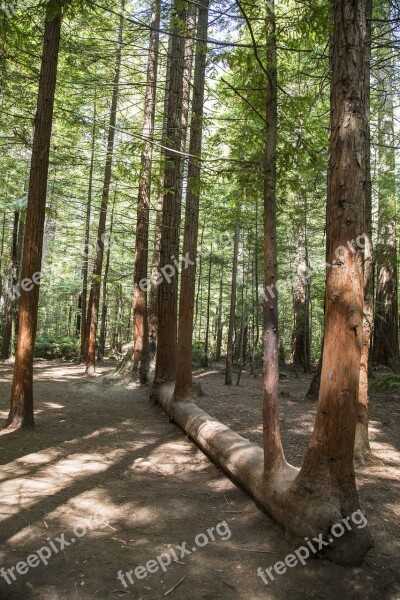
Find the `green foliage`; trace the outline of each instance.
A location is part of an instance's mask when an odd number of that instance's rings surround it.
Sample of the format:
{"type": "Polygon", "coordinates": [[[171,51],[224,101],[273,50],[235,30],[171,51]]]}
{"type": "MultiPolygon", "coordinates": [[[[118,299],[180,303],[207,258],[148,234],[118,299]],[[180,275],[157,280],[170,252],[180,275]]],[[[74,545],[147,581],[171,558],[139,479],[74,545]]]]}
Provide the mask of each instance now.
{"type": "Polygon", "coordinates": [[[36,340],[35,351],[35,358],[40,358],[49,360],[56,359],[73,360],[77,358],[79,349],[79,340],[76,338],[65,337],[57,339],[45,336],[38,336],[36,340]]]}
{"type": "Polygon", "coordinates": [[[194,367],[198,368],[202,366],[203,365],[204,357],[204,343],[202,342],[197,342],[192,345],[192,362],[194,367]]]}
{"type": "Polygon", "coordinates": [[[371,391],[382,391],[382,392],[394,390],[400,390],[400,375],[392,373],[378,373],[374,378],[370,380],[370,387],[371,391]]]}

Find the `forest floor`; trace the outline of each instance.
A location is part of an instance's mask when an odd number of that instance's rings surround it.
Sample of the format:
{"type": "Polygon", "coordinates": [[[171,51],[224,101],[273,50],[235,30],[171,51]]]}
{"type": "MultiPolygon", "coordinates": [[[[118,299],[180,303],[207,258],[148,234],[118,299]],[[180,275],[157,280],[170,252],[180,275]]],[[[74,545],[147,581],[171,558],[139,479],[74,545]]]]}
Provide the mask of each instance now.
{"type": "MultiPolygon", "coordinates": [[[[101,367],[96,378],[84,378],[82,367],[65,363],[41,362],[35,365],[36,429],[32,432],[0,433],[0,566],[8,570],[39,550],[49,564],[32,565],[24,575],[12,570],[11,584],[0,578],[0,600],[111,600],[115,598],[190,600],[335,600],[339,598],[371,600],[400,600],[399,527],[399,465],[400,439],[398,420],[400,405],[397,395],[374,394],[371,409],[372,448],[377,460],[373,465],[356,469],[361,500],[377,544],[360,568],[345,568],[320,559],[289,569],[266,586],[257,575],[257,567],[268,568],[294,550],[279,526],[266,515],[169,420],[160,407],[148,401],[147,391],[126,383],[109,383],[103,376],[111,367],[101,367]],[[175,548],[178,560],[162,570],[159,563],[149,563],[147,576],[140,580],[132,574],[134,583],[125,589],[116,576],[154,559],[171,546],[182,545],[185,541],[191,553],[181,557],[181,550],[175,548]],[[207,531],[214,527],[213,540],[207,531]]],[[[261,443],[261,379],[243,373],[241,387],[224,387],[222,370],[213,368],[196,372],[206,396],[198,398],[198,404],[255,443],[261,443]]],[[[290,374],[289,379],[281,382],[283,439],[288,461],[300,466],[314,418],[314,405],[303,400],[310,378],[290,374]]],[[[0,419],[7,416],[12,373],[11,366],[0,366],[0,419]]]]}

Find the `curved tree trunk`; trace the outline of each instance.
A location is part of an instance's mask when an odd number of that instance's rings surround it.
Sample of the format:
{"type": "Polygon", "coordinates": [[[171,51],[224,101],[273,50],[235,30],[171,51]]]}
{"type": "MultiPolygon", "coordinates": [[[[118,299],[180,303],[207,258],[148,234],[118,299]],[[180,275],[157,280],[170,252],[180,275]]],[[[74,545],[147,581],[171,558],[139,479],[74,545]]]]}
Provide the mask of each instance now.
{"type": "MultiPolygon", "coordinates": [[[[331,127],[327,213],[327,257],[331,267],[327,268],[324,346],[320,393],[314,432],[303,464],[299,472],[285,462],[280,438],[277,405],[277,317],[274,303],[266,302],[272,314],[265,322],[264,349],[272,353],[266,357],[264,384],[264,453],[190,402],[171,402],[173,385],[158,387],[157,397],[171,417],[215,460],[255,497],[259,504],[284,526],[289,534],[297,538],[316,536],[324,541],[323,554],[336,562],[347,565],[359,564],[373,544],[366,519],[362,527],[344,527],[341,523],[349,523],[355,513],[361,515],[354,475],[353,458],[362,347],[364,286],[363,253],[359,247],[349,251],[338,261],[336,251],[339,246],[346,247],[365,233],[365,212],[368,189],[369,125],[366,110],[366,54],[370,40],[367,35],[367,0],[334,0],[334,17],[331,127]],[[339,537],[336,533],[338,524],[343,529],[339,537]]],[[[266,165],[265,213],[273,220],[265,218],[266,248],[265,283],[276,280],[274,227],[274,190],[270,187],[274,172],[274,106],[273,99],[274,67],[273,54],[268,52],[268,72],[269,124],[266,155],[270,160],[266,165]]],[[[268,0],[267,28],[269,45],[274,38],[273,1],[268,0]]]]}
{"type": "Polygon", "coordinates": [[[25,239],[22,263],[22,280],[28,279],[33,281],[33,287],[29,286],[21,287],[21,295],[19,307],[18,340],[11,396],[11,404],[6,426],[19,427],[32,427],[34,423],[33,400],[33,358],[37,324],[39,294],[38,275],[41,270],[49,160],[57,70],[62,18],[62,3],[58,0],[48,3],[45,25],[43,49],[33,143],[25,227],[25,239]]]}

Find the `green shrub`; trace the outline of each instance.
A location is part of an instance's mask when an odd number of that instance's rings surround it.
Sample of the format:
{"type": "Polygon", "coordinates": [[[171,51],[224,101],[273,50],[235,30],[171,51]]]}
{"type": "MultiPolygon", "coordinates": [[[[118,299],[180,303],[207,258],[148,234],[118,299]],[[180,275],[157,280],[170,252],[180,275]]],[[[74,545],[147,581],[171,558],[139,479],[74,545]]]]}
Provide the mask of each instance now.
{"type": "Polygon", "coordinates": [[[371,380],[370,385],[370,389],[373,391],[381,391],[396,390],[400,389],[400,375],[392,373],[378,373],[375,378],[371,380]]]}
{"type": "Polygon", "coordinates": [[[52,337],[38,336],[36,340],[35,349],[35,358],[41,358],[49,360],[54,359],[59,359],[72,360],[76,358],[79,350],[79,339],[75,338],[65,337],[57,339],[52,337]]]}
{"type": "Polygon", "coordinates": [[[192,363],[194,367],[200,367],[203,365],[204,359],[204,343],[200,342],[197,342],[192,344],[192,363]]]}

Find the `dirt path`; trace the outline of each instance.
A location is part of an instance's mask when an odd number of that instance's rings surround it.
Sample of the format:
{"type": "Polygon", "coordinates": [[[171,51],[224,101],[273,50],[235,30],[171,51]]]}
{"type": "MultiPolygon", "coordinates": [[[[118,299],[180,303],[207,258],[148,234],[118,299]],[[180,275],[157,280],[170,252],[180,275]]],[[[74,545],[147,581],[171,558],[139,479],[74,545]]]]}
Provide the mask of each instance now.
{"type": "MultiPolygon", "coordinates": [[[[37,428],[33,433],[10,433],[0,436],[1,465],[0,476],[0,566],[9,569],[46,546],[51,551],[47,567],[41,562],[22,574],[12,571],[16,579],[9,585],[0,578],[0,599],[78,600],[126,598],[157,600],[241,599],[246,600],[333,600],[339,598],[400,600],[400,589],[396,580],[398,551],[395,547],[395,500],[393,494],[398,484],[395,474],[395,446],[387,439],[381,445],[385,465],[360,473],[363,480],[362,495],[378,544],[363,568],[347,569],[322,560],[309,560],[306,565],[293,567],[266,587],[257,575],[257,567],[267,568],[293,550],[279,527],[194,446],[176,426],[170,423],[160,408],[150,403],[145,392],[135,387],[103,383],[103,378],[85,379],[81,369],[71,364],[37,364],[35,389],[37,428]],[[163,570],[155,559],[169,548],[185,543],[190,552],[181,557],[182,549],[171,548],[179,559],[163,570]],[[131,574],[134,583],[125,588],[117,578],[117,571],[125,572],[145,564],[150,572],[144,577],[144,569],[131,574]],[[379,478],[374,469],[382,469],[379,478]],[[377,503],[377,487],[381,494],[377,503]]],[[[256,416],[261,398],[255,394],[260,382],[244,375],[242,388],[231,388],[230,395],[216,374],[199,373],[208,394],[199,401],[248,437],[257,439],[259,423],[256,416]],[[239,399],[245,408],[237,410],[239,399]]],[[[289,458],[298,465],[301,442],[312,419],[311,406],[302,406],[289,428],[282,422],[290,447],[289,458]]],[[[0,370],[0,417],[6,417],[12,370],[3,366],[0,370]]]]}

